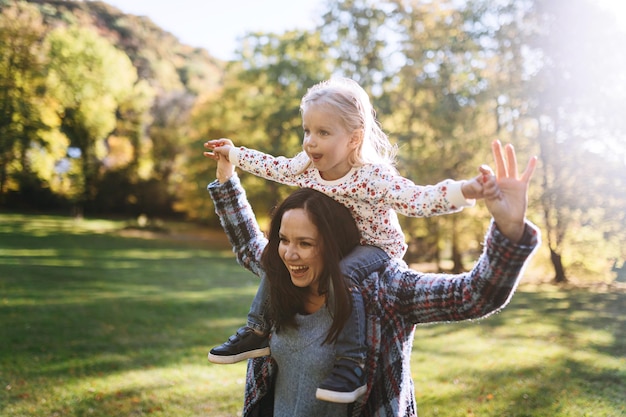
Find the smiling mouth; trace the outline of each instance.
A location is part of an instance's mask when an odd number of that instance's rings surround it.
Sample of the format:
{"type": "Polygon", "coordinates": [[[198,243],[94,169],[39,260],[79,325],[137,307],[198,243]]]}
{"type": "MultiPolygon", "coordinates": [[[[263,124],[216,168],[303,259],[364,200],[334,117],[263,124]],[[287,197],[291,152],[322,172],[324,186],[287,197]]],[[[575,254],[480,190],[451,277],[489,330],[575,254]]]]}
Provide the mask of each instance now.
{"type": "Polygon", "coordinates": [[[301,274],[309,269],[308,266],[289,266],[288,268],[291,273],[296,274],[301,274]]]}

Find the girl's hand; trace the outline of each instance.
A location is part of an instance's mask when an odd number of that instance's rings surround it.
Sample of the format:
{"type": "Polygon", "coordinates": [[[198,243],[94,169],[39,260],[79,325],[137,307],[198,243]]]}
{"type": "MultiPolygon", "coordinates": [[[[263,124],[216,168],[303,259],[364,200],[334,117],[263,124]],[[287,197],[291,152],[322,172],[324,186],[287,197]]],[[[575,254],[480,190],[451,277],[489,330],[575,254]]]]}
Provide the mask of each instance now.
{"type": "Polygon", "coordinates": [[[224,138],[219,139],[211,140],[204,143],[204,147],[210,151],[203,152],[204,156],[213,159],[218,160],[218,157],[221,156],[227,160],[229,160],[229,153],[231,149],[234,145],[230,139],[224,138]]]}
{"type": "Polygon", "coordinates": [[[479,199],[484,198],[483,185],[482,181],[484,176],[481,174],[476,177],[469,180],[465,180],[460,188],[465,199],[469,200],[474,199],[479,199]]]}
{"type": "Polygon", "coordinates": [[[224,183],[234,175],[235,171],[233,164],[230,161],[228,156],[231,148],[234,146],[232,141],[229,139],[221,138],[223,139],[211,140],[204,143],[204,147],[210,150],[203,153],[205,157],[213,159],[217,161],[216,179],[221,183],[224,183]]]}

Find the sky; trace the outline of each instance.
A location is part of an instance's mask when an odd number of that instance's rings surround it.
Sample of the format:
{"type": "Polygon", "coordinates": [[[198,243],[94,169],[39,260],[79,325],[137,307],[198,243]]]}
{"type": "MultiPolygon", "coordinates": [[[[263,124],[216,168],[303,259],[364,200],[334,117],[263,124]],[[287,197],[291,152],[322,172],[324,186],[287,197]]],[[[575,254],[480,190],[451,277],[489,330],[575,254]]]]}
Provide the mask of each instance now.
{"type": "MultiPolygon", "coordinates": [[[[214,57],[224,60],[234,59],[234,51],[237,45],[237,38],[250,31],[260,31],[278,33],[297,28],[310,29],[316,26],[327,0],[151,0],[102,0],[126,13],[149,17],[152,21],[178,38],[182,43],[196,47],[203,47],[214,57]]],[[[611,11],[626,29],[626,0],[595,0],[595,3],[611,11]]]]}
{"type": "Polygon", "coordinates": [[[326,0],[157,0],[102,0],[128,14],[148,17],[157,25],[176,36],[182,43],[195,47],[203,47],[213,56],[219,59],[228,60],[234,58],[234,51],[237,45],[237,38],[250,31],[260,31],[278,33],[297,28],[308,29],[315,27],[325,4],[326,0]]]}

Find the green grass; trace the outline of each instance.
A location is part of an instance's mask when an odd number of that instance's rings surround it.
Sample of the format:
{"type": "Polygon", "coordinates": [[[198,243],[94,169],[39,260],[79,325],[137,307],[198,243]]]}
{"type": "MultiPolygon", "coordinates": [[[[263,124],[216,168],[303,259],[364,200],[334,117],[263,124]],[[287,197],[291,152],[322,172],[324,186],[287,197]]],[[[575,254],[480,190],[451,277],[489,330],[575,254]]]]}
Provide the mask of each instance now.
{"type": "MultiPolygon", "coordinates": [[[[247,309],[256,289],[256,278],[237,265],[224,239],[147,239],[120,235],[124,223],[104,220],[75,220],[61,217],[0,214],[0,416],[176,416],[238,416],[241,409],[246,364],[220,366],[207,363],[207,349],[221,342],[244,322],[247,309]]],[[[522,287],[505,311],[484,321],[418,327],[412,357],[412,370],[420,416],[497,417],[626,416],[626,294],[622,291],[592,292],[545,287],[522,287]]]]}

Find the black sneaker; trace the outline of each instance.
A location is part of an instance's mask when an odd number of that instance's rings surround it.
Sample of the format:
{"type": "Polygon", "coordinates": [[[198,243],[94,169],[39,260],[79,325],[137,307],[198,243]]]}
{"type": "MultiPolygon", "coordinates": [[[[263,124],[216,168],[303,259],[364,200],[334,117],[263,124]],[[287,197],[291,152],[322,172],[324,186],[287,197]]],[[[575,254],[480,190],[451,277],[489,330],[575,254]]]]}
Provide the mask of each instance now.
{"type": "Polygon", "coordinates": [[[249,327],[242,327],[223,344],[212,349],[208,355],[208,360],[213,363],[222,364],[232,364],[247,359],[270,355],[269,340],[268,336],[261,336],[256,333],[249,327]]]}
{"type": "Polygon", "coordinates": [[[325,379],[316,391],[316,398],[325,401],[337,403],[351,403],[355,401],[366,392],[367,387],[366,382],[366,376],[362,367],[355,361],[343,358],[336,362],[330,376],[325,379]]]}

